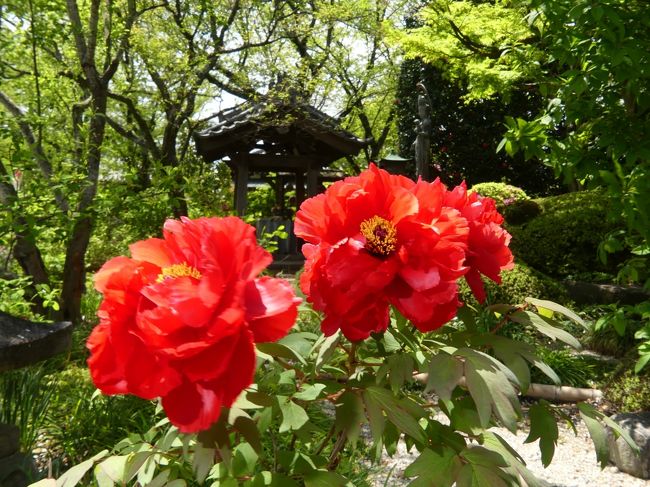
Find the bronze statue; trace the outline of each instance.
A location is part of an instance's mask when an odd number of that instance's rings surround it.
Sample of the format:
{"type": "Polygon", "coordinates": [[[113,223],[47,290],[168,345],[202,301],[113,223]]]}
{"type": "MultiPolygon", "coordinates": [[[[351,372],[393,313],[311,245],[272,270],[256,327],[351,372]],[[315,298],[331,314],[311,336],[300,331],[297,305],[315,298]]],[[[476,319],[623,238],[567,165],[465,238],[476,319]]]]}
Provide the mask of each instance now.
{"type": "Polygon", "coordinates": [[[416,91],[418,92],[417,107],[419,120],[416,123],[416,138],[414,142],[416,169],[416,176],[421,178],[426,181],[430,180],[430,141],[432,125],[431,116],[431,102],[427,91],[422,81],[416,84],[416,91]]]}

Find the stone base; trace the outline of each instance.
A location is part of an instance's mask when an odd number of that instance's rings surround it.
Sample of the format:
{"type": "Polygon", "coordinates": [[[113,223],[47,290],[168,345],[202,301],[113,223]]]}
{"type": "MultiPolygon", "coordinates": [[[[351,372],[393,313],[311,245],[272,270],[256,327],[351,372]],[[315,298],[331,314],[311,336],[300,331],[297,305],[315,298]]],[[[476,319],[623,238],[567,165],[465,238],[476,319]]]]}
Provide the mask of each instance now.
{"type": "Polygon", "coordinates": [[[650,412],[640,412],[636,413],[624,413],[615,415],[610,418],[620,425],[622,429],[630,435],[630,436],[640,448],[640,453],[636,455],[623,438],[616,439],[612,431],[608,429],[608,437],[609,455],[610,461],[616,465],[618,469],[633,476],[644,479],[650,479],[650,412]]]}

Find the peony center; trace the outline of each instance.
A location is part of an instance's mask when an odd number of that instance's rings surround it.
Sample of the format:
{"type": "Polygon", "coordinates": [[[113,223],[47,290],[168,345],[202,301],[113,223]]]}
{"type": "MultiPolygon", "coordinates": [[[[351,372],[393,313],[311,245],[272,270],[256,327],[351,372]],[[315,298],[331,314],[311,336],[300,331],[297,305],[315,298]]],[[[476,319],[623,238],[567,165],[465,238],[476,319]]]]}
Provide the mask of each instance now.
{"type": "Polygon", "coordinates": [[[162,282],[167,279],[182,277],[191,277],[195,279],[200,279],[202,276],[200,272],[194,267],[190,266],[186,263],[182,263],[178,264],[174,264],[170,266],[161,269],[161,273],[158,275],[157,282],[162,282]]]}
{"type": "Polygon", "coordinates": [[[384,257],[389,255],[395,251],[397,242],[397,232],[395,226],[389,221],[379,216],[375,216],[362,222],[360,226],[360,231],[366,240],[365,247],[367,251],[375,255],[384,257]]]}

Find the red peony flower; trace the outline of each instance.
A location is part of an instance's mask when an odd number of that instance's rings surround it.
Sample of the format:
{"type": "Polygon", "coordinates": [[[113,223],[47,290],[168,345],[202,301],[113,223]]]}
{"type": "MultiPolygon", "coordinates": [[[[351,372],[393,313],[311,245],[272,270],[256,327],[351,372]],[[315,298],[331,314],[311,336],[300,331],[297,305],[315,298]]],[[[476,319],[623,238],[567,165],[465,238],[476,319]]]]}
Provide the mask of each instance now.
{"type": "Polygon", "coordinates": [[[458,209],[468,222],[470,228],[466,260],[464,264],[468,269],[465,277],[473,293],[479,302],[484,302],[486,297],[484,286],[481,277],[481,273],[497,283],[501,283],[500,271],[514,268],[513,256],[508,246],[512,236],[500,226],[504,220],[497,210],[494,200],[480,196],[476,192],[468,193],[465,182],[450,191],[446,192],[444,201],[445,205],[458,209]]]}
{"type": "Polygon", "coordinates": [[[164,224],[164,239],[153,238],[130,245],[131,257],[117,257],[108,261],[95,276],[95,288],[105,296],[98,312],[100,323],[91,333],[87,345],[91,354],[88,362],[93,381],[106,394],[133,394],[146,399],[161,397],[163,406],[171,422],[184,432],[195,432],[205,429],[218,419],[222,406],[229,407],[244,388],[252,383],[256,362],[254,343],[279,340],[294,324],[300,299],[296,298],[290,284],[284,280],[257,276],[271,261],[271,255],[256,244],[254,228],[235,217],[169,220],[164,224]]]}
{"type": "Polygon", "coordinates": [[[363,340],[372,333],[385,331],[389,321],[389,305],[393,305],[422,331],[430,331],[441,326],[453,317],[459,305],[456,280],[467,271],[463,266],[469,230],[467,222],[457,209],[443,207],[446,188],[440,183],[414,182],[405,177],[392,175],[371,164],[370,168],[358,176],[334,183],[323,193],[304,202],[296,216],[295,233],[306,241],[302,249],[307,261],[300,282],[301,288],[316,309],[324,312],[325,318],[321,326],[323,332],[329,336],[339,328],[347,338],[353,341],[363,340]]]}

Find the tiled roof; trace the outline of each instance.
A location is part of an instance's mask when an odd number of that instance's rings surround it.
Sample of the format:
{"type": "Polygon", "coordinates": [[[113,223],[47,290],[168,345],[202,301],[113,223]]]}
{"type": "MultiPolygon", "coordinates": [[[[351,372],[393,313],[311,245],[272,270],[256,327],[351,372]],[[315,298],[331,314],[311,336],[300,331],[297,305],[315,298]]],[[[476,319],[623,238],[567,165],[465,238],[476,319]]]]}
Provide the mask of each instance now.
{"type": "Polygon", "coordinates": [[[355,154],[370,142],[359,138],[347,131],[340,128],[338,120],[307,104],[269,99],[261,102],[246,102],[218,113],[218,122],[204,130],[193,133],[199,153],[205,157],[211,152],[209,159],[224,151],[251,148],[257,140],[272,137],[268,130],[275,128],[279,134],[283,134],[282,129],[297,128],[309,136],[326,144],[343,153],[355,154]],[[333,140],[326,138],[334,136],[337,143],[332,146],[333,140]],[[342,151],[342,146],[347,149],[342,151]]]}

